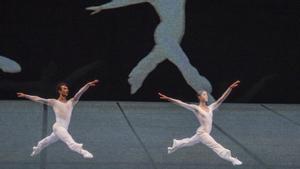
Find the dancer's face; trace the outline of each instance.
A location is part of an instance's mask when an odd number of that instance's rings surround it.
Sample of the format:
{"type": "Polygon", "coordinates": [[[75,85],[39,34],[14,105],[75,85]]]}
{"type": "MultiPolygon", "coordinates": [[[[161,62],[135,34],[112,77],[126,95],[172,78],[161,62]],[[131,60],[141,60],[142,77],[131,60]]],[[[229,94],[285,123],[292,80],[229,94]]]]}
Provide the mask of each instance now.
{"type": "Polygon", "coordinates": [[[69,90],[67,86],[66,85],[62,85],[60,88],[60,90],[58,91],[61,96],[66,97],[68,96],[69,92],[69,90]]]}
{"type": "Polygon", "coordinates": [[[208,95],[206,91],[202,91],[204,92],[201,92],[198,96],[199,101],[202,102],[208,102],[208,95]]]}

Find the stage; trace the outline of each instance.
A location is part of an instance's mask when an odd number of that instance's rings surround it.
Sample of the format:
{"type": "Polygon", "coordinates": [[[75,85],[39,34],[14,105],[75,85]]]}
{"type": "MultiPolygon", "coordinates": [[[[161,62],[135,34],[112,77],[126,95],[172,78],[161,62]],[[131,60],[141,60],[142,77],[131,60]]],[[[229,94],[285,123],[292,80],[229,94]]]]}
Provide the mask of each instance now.
{"type": "Polygon", "coordinates": [[[300,104],[224,104],[214,114],[214,124],[212,135],[220,144],[232,151],[233,156],[237,156],[243,163],[243,165],[234,167],[231,163],[220,158],[211,150],[201,144],[191,147],[181,149],[168,156],[167,147],[171,145],[173,137],[179,139],[192,136],[196,131],[198,124],[193,113],[173,104],[164,102],[123,102],[81,101],[74,110],[69,130],[74,139],[79,143],[83,143],[85,148],[94,154],[94,159],[84,159],[61,142],[57,142],[46,149],[39,155],[35,157],[29,157],[33,147],[43,137],[50,134],[55,118],[52,110],[40,104],[27,101],[0,101],[0,143],[0,169],[7,169],[139,169],[230,169],[234,168],[249,169],[295,169],[300,168],[300,104]]]}

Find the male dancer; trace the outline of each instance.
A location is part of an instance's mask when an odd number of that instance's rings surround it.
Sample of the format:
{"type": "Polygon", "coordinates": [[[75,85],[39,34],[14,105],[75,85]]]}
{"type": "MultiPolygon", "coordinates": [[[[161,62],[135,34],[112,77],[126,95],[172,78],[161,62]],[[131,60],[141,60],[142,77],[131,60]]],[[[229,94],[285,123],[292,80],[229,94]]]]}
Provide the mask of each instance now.
{"type": "Polygon", "coordinates": [[[68,129],[72,113],[73,108],[77,103],[82,95],[89,87],[94,86],[98,83],[98,79],[90,82],[85,85],[77,92],[73,98],[67,100],[67,98],[69,91],[67,84],[63,83],[58,84],[57,89],[59,95],[58,99],[47,99],[41,98],[37,96],[33,96],[22,93],[17,93],[17,97],[25,98],[37,102],[45,104],[52,107],[55,113],[56,121],[53,126],[53,131],[50,135],[38,142],[37,146],[33,146],[33,151],[31,155],[32,156],[39,154],[42,150],[51,144],[59,140],[63,141],[72,150],[80,154],[85,158],[93,158],[92,154],[86,150],[82,148],[83,144],[78,144],[80,143],[75,142],[71,135],[69,134],[68,129]]]}
{"type": "Polygon", "coordinates": [[[210,148],[222,158],[228,161],[232,162],[233,165],[240,165],[243,163],[236,158],[231,156],[231,151],[225,148],[214,140],[215,139],[211,137],[210,133],[212,129],[213,115],[213,110],[219,107],[221,103],[225,100],[232,90],[233,88],[237,87],[240,82],[241,81],[237,81],[232,84],[229,87],[221,97],[215,102],[208,106],[207,107],[208,96],[206,91],[202,90],[197,93],[199,101],[199,105],[188,104],[176,99],[171,98],[159,93],[160,99],[166,100],[172,102],[189,110],[193,112],[196,116],[200,124],[200,126],[197,130],[196,134],[190,138],[186,138],[179,140],[173,139],[173,147],[168,147],[168,152],[169,154],[181,148],[194,145],[201,142],[210,148]]]}

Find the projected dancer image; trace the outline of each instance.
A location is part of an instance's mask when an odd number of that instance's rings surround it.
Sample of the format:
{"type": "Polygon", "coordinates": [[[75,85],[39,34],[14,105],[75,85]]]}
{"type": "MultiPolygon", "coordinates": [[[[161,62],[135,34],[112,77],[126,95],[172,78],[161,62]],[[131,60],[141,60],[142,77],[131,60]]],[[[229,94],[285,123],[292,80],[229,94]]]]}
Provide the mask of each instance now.
{"type": "Polygon", "coordinates": [[[45,104],[52,107],[55,113],[56,121],[53,125],[53,131],[50,135],[38,142],[37,146],[34,146],[31,156],[34,156],[38,154],[45,148],[55,142],[59,140],[63,141],[71,150],[76,152],[80,154],[85,158],[93,158],[92,154],[86,150],[82,148],[83,144],[76,143],[70,134],[69,135],[68,129],[72,113],[74,107],[78,102],[83,93],[90,87],[95,85],[100,81],[95,80],[90,82],[85,85],[76,93],[74,97],[68,100],[67,99],[69,91],[67,84],[63,83],[58,84],[57,89],[59,95],[58,99],[47,99],[41,98],[37,96],[33,96],[22,93],[17,93],[17,97],[25,98],[37,102],[45,104]]]}
{"type": "Polygon", "coordinates": [[[232,162],[233,165],[240,165],[243,163],[236,158],[231,156],[231,151],[225,148],[214,140],[214,139],[210,134],[212,129],[213,117],[213,111],[218,108],[221,104],[228,96],[232,90],[239,85],[240,81],[237,81],[232,84],[229,87],[219,99],[213,103],[207,106],[208,97],[207,92],[203,90],[197,92],[197,97],[198,95],[199,104],[197,105],[192,104],[188,104],[176,99],[174,99],[160,93],[159,92],[160,99],[169,101],[185,108],[193,112],[197,118],[200,124],[200,126],[197,130],[195,135],[190,138],[185,138],[180,140],[174,139],[172,147],[168,147],[168,154],[172,153],[177,150],[184,147],[192,146],[198,143],[202,143],[214,151],[217,155],[226,160],[232,162]]]}
{"type": "Polygon", "coordinates": [[[142,85],[148,74],[152,72],[157,66],[160,63],[167,59],[173,63],[179,69],[187,83],[196,91],[205,90],[211,93],[212,89],[210,83],[205,77],[201,76],[196,68],[192,66],[188,58],[183,50],[180,45],[185,29],[185,0],[112,0],[111,2],[98,6],[94,6],[86,8],[88,10],[94,11],[90,14],[93,15],[103,10],[108,9],[112,9],[136,4],[141,3],[150,3],[158,14],[160,18],[160,22],[157,27],[154,34],[155,45],[149,54],[140,61],[133,69],[129,75],[128,81],[131,86],[131,94],[134,94],[142,85]]]}
{"type": "Polygon", "coordinates": [[[17,73],[21,71],[21,68],[19,64],[12,60],[6,57],[0,56],[0,68],[3,72],[10,73],[17,73]]]}

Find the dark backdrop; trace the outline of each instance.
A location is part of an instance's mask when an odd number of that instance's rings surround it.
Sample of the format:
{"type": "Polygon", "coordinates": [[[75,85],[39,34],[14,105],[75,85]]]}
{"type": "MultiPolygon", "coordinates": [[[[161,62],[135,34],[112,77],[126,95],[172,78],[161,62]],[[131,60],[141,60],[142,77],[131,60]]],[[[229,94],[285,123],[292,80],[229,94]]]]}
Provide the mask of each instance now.
{"type": "MultiPolygon", "coordinates": [[[[17,74],[0,73],[0,99],[16,99],[15,92],[19,91],[44,97],[56,97],[55,86],[58,81],[66,81],[70,83],[73,93],[77,90],[87,81],[96,78],[100,79],[101,83],[98,87],[90,90],[83,96],[83,100],[125,100],[158,101],[157,90],[175,97],[191,101],[195,100],[194,92],[185,82],[177,68],[167,61],[159,65],[156,70],[149,75],[141,89],[134,95],[130,95],[129,86],[127,79],[131,70],[153,47],[153,32],[160,20],[150,4],[143,4],[105,11],[93,16],[89,16],[89,12],[84,10],[86,6],[102,4],[109,1],[83,0],[29,0],[25,1],[15,0],[0,0],[0,55],[6,56],[17,61],[22,67],[22,72],[17,74]]],[[[228,100],[234,102],[266,102],[297,103],[300,98],[299,62],[300,10],[300,2],[283,0],[229,0],[225,1],[211,0],[187,0],[186,7],[186,31],[181,45],[193,64],[199,71],[203,75],[209,79],[213,87],[213,95],[219,97],[231,82],[237,79],[241,80],[241,85],[228,100]]]]}

